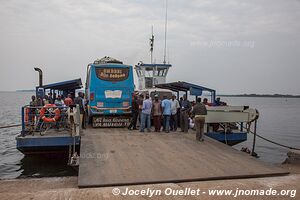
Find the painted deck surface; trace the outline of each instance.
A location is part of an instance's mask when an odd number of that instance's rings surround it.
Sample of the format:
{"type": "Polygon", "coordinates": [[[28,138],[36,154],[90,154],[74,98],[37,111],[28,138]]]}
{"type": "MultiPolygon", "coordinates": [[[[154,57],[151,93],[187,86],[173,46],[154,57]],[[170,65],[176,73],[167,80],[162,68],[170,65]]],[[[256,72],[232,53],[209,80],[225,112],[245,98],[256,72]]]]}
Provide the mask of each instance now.
{"type": "Polygon", "coordinates": [[[285,170],[262,162],[246,154],[207,137],[204,142],[199,142],[195,140],[195,135],[191,133],[185,134],[179,132],[166,134],[167,133],[146,133],[142,134],[137,131],[129,131],[126,129],[113,129],[89,129],[85,130],[81,139],[81,150],[78,183],[78,187],[86,187],[107,186],[158,183],[174,183],[188,181],[212,180],[238,178],[271,176],[274,175],[283,175],[289,173],[285,170]]]}

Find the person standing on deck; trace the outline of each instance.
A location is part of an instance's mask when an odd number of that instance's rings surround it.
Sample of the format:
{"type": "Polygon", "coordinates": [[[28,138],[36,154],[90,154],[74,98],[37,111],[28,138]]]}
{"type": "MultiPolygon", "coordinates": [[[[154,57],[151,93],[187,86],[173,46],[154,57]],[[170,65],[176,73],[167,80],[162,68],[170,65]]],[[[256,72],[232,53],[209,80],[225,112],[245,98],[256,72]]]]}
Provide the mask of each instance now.
{"type": "Polygon", "coordinates": [[[189,124],[188,117],[190,116],[188,116],[191,109],[191,103],[187,100],[187,96],[185,95],[183,95],[183,98],[181,103],[180,114],[180,125],[181,131],[186,133],[188,132],[189,124]]]}
{"type": "MultiPolygon", "coordinates": [[[[48,104],[54,104],[54,100],[53,99],[51,91],[50,94],[49,92],[47,97],[49,98],[47,98],[48,102],[48,104]]],[[[45,94],[45,96],[46,96],[46,95],[45,94]]]]}
{"type": "Polygon", "coordinates": [[[54,92],[52,99],[52,100],[54,103],[57,97],[57,94],[54,92]]]}
{"type": "Polygon", "coordinates": [[[72,95],[70,94],[68,94],[67,98],[64,99],[64,104],[67,106],[73,105],[72,95]]]}
{"type": "Polygon", "coordinates": [[[37,101],[35,96],[33,95],[31,98],[29,113],[28,117],[29,115],[28,121],[33,124],[34,124],[35,120],[36,110],[37,105],[38,107],[38,101],[37,101]]]}
{"type": "Polygon", "coordinates": [[[43,101],[43,105],[51,104],[48,96],[46,95],[45,94],[43,101]]]}
{"type": "Polygon", "coordinates": [[[139,110],[138,119],[141,124],[142,107],[143,107],[144,95],[142,94],[140,94],[138,99],[137,102],[139,106],[139,110]]]}
{"type": "Polygon", "coordinates": [[[162,105],[163,113],[163,128],[166,133],[169,133],[170,129],[170,125],[171,109],[171,101],[166,97],[168,96],[164,96],[164,99],[161,104],[162,105]]]}
{"type": "Polygon", "coordinates": [[[138,102],[137,95],[135,95],[133,96],[132,105],[132,117],[130,125],[128,127],[129,130],[134,129],[132,130],[137,130],[137,123],[139,112],[139,106],[138,102]]]}
{"type": "Polygon", "coordinates": [[[79,106],[80,118],[80,122],[81,126],[83,122],[84,106],[83,103],[82,92],[78,92],[78,96],[74,99],[74,104],[76,105],[78,104],[79,106]]]}
{"type": "Polygon", "coordinates": [[[155,129],[155,132],[160,132],[161,126],[162,109],[161,105],[161,101],[159,100],[159,96],[156,94],[154,97],[154,99],[152,109],[153,121],[155,129]]]}
{"type": "Polygon", "coordinates": [[[150,99],[149,100],[149,96],[147,93],[146,98],[143,102],[142,106],[141,119],[141,125],[140,132],[144,132],[144,130],[147,123],[147,129],[149,133],[151,130],[151,119],[150,119],[151,117],[152,103],[150,99]]]}
{"type": "Polygon", "coordinates": [[[180,97],[179,102],[180,107],[177,114],[178,122],[177,120],[178,124],[178,127],[180,127],[180,122],[181,124],[180,117],[180,109],[182,104],[183,98],[184,97],[180,97]]]}
{"type": "Polygon", "coordinates": [[[64,101],[62,100],[60,95],[59,94],[54,102],[55,105],[58,106],[65,106],[64,101]]]}
{"type": "Polygon", "coordinates": [[[175,95],[172,95],[171,104],[171,112],[170,127],[171,131],[176,131],[178,126],[178,120],[177,116],[178,114],[178,110],[180,107],[180,105],[175,95]]]}
{"type": "Polygon", "coordinates": [[[86,129],[87,118],[87,114],[86,110],[87,112],[86,106],[87,108],[87,103],[85,98],[85,94],[83,93],[81,93],[81,95],[83,107],[84,111],[83,109],[83,113],[82,128],[85,129],[86,129]]]}
{"type": "Polygon", "coordinates": [[[196,130],[196,140],[200,141],[204,141],[203,137],[204,135],[204,131],[205,117],[207,114],[207,110],[204,104],[202,103],[201,102],[201,98],[197,98],[197,100],[196,104],[193,108],[192,113],[192,117],[194,117],[194,121],[196,130]]]}

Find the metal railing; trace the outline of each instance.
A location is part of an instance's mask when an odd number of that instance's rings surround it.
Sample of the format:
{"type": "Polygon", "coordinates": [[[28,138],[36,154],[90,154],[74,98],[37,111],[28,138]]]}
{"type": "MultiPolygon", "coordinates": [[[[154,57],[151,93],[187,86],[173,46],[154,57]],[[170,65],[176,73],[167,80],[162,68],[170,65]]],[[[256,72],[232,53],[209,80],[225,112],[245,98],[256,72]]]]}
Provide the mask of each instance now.
{"type": "Polygon", "coordinates": [[[68,130],[72,129],[71,128],[68,122],[68,109],[72,109],[70,107],[64,106],[54,106],[56,105],[46,107],[40,106],[31,106],[27,105],[22,107],[22,135],[24,136],[30,134],[38,133],[41,135],[45,134],[45,133],[51,129],[54,129],[58,131],[68,130]],[[44,119],[49,119],[47,120],[44,119]]]}

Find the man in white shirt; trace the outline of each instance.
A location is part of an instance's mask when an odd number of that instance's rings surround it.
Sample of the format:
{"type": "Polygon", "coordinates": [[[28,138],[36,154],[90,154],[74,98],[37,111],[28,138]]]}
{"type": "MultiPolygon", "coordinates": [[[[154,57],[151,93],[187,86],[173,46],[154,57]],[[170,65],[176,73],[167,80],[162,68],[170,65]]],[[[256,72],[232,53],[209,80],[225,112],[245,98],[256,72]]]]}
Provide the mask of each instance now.
{"type": "Polygon", "coordinates": [[[178,122],[177,114],[178,110],[180,107],[179,101],[177,100],[175,95],[172,95],[171,104],[171,116],[170,125],[171,131],[175,131],[177,130],[178,122]]]}

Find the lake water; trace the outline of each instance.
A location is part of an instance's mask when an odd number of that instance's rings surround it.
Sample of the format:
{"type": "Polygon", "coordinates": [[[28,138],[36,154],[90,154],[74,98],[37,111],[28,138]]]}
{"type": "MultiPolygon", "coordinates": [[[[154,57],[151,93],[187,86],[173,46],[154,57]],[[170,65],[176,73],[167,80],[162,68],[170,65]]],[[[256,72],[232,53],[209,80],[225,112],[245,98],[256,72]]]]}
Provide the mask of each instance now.
{"type": "MultiPolygon", "coordinates": [[[[300,99],[286,98],[263,98],[229,97],[225,97],[221,99],[231,105],[248,105],[258,109],[260,113],[260,117],[258,123],[257,133],[265,137],[283,144],[300,148],[300,99]]],[[[0,179],[24,177],[40,177],[63,176],[73,176],[77,174],[73,168],[66,166],[66,162],[63,160],[51,159],[53,160],[24,157],[16,148],[16,144],[15,137],[20,133],[20,127],[6,129],[0,129],[0,179]]],[[[22,105],[28,104],[33,93],[29,92],[0,92],[0,126],[12,124],[17,124],[21,123],[21,119],[20,114],[22,105]]],[[[280,164],[285,160],[286,154],[289,150],[269,143],[257,138],[256,149],[260,159],[266,162],[274,164],[280,164]]],[[[252,148],[252,134],[249,134],[246,142],[239,144],[233,147],[239,150],[244,147],[252,148]]]]}

